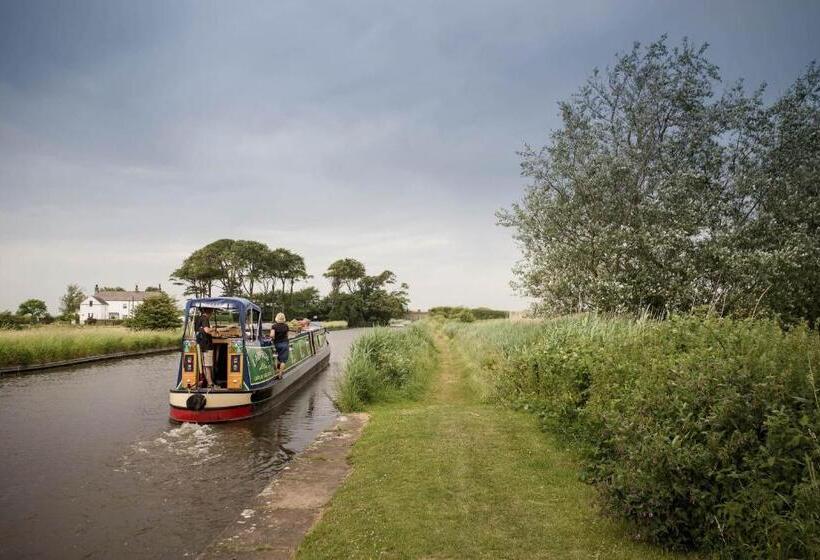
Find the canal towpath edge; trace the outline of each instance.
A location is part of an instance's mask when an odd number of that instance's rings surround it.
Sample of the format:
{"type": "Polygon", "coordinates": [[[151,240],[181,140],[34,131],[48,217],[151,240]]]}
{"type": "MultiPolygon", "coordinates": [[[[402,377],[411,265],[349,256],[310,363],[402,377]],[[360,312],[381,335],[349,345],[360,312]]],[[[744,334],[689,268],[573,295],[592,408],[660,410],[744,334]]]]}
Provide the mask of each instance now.
{"type": "Polygon", "coordinates": [[[240,515],[238,519],[230,525],[198,556],[198,560],[257,559],[290,559],[305,535],[321,517],[325,507],[352,469],[347,459],[351,448],[361,435],[369,419],[369,415],[365,413],[354,413],[340,416],[333,427],[321,433],[314,442],[285,467],[240,515]]]}

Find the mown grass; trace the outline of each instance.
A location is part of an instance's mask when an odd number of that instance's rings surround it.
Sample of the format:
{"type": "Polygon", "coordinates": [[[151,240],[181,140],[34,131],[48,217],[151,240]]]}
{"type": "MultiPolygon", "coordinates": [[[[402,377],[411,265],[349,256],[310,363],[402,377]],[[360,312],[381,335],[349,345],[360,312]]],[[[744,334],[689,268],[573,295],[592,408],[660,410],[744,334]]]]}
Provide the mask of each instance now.
{"type": "Polygon", "coordinates": [[[710,550],[728,558],[820,558],[820,400],[818,394],[820,339],[817,332],[801,328],[784,331],[773,321],[753,320],[736,321],[706,316],[676,317],[666,321],[581,316],[538,322],[500,321],[467,325],[449,324],[443,328],[471,362],[471,382],[484,402],[505,404],[536,413],[544,428],[579,450],[585,458],[583,476],[596,484],[610,511],[630,521],[637,532],[654,541],[681,548],[710,550]]]}
{"type": "Polygon", "coordinates": [[[376,328],[357,339],[350,351],[345,367],[345,373],[340,380],[337,390],[337,404],[342,411],[357,411],[372,403],[416,398],[422,394],[436,365],[436,351],[428,331],[417,324],[400,330],[376,328]]]}
{"type": "Polygon", "coordinates": [[[45,326],[21,331],[0,331],[0,367],[35,364],[129,351],[134,351],[176,346],[180,340],[180,332],[176,330],[166,331],[133,331],[123,327],[59,326],[45,326]]]}
{"type": "Polygon", "coordinates": [[[301,545],[297,558],[571,558],[644,559],[679,558],[675,554],[635,542],[618,522],[598,514],[593,488],[579,481],[574,457],[539,429],[530,414],[481,402],[473,390],[472,373],[439,338],[440,364],[431,387],[419,400],[370,405],[371,421],[352,453],[353,472],[335,496],[322,519],[301,545]]]}

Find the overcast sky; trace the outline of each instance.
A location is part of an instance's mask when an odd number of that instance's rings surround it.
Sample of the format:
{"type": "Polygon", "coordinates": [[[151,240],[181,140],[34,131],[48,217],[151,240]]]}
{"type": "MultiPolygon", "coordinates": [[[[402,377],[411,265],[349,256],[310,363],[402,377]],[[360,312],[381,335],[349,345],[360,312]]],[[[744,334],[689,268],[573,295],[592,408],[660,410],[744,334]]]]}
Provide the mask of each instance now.
{"type": "Polygon", "coordinates": [[[508,231],[495,225],[494,211],[519,199],[524,185],[516,152],[526,142],[543,146],[550,130],[558,126],[557,102],[574,93],[595,66],[605,67],[634,41],[648,42],[667,32],[673,44],[684,38],[711,43],[710,55],[727,81],[743,77],[750,88],[767,81],[770,96],[777,96],[820,52],[820,1],[722,1],[400,2],[185,2],[101,2],[1,0],[0,15],[0,309],[15,309],[24,298],[43,298],[54,314],[66,285],[169,285],[168,276],[194,249],[222,237],[256,240],[302,253],[319,289],[328,289],[320,275],[337,257],[357,257],[374,274],[388,267],[410,286],[412,308],[457,304],[521,310],[527,304],[508,287],[518,252],[508,231]]]}

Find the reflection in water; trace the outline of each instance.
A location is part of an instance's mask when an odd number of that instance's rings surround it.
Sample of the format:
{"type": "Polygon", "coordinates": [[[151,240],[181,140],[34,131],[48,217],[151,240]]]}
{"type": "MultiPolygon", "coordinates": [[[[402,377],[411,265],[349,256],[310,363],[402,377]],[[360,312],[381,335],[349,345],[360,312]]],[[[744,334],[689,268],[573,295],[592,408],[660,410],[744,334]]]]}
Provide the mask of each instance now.
{"type": "Polygon", "coordinates": [[[233,521],[244,507],[292,457],[332,423],[337,413],[329,397],[350,343],[360,332],[343,331],[329,334],[333,350],[330,367],[277,410],[254,419],[222,425],[171,424],[167,419],[167,393],[178,358],[169,354],[0,380],[0,485],[0,558],[178,558],[194,556],[227,524],[233,521]]]}

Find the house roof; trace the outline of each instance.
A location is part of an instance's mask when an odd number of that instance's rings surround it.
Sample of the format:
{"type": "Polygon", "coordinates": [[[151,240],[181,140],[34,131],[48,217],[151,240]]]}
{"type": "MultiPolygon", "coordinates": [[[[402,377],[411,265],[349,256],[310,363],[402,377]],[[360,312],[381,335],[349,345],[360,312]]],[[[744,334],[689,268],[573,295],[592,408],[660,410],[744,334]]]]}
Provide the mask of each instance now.
{"type": "Polygon", "coordinates": [[[96,293],[92,296],[104,302],[113,301],[142,301],[152,295],[156,295],[158,292],[132,291],[101,291],[96,293]]]}

